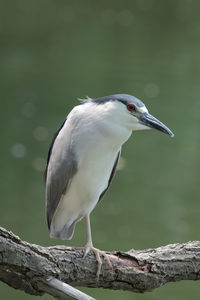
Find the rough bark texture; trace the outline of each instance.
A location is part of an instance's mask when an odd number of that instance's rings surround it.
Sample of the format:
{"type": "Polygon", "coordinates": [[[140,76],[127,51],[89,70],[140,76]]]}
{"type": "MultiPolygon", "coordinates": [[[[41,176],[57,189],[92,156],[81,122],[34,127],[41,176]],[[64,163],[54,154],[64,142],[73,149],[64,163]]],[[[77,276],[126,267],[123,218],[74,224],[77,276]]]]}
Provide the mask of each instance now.
{"type": "Polygon", "coordinates": [[[15,235],[0,227],[0,280],[17,289],[21,289],[30,294],[36,295],[40,295],[45,292],[52,294],[49,290],[48,283],[48,278],[56,278],[64,282],[74,286],[101,287],[105,288],[127,290],[140,293],[150,291],[163,285],[168,282],[184,280],[200,280],[200,242],[196,241],[180,244],[173,244],[154,249],[140,250],[131,250],[125,253],[120,251],[110,252],[106,252],[108,255],[112,264],[112,270],[104,261],[103,263],[100,277],[98,281],[96,277],[97,265],[95,257],[91,251],[85,259],[83,256],[84,252],[75,248],[62,246],[48,247],[44,247],[25,242],[15,235]]]}

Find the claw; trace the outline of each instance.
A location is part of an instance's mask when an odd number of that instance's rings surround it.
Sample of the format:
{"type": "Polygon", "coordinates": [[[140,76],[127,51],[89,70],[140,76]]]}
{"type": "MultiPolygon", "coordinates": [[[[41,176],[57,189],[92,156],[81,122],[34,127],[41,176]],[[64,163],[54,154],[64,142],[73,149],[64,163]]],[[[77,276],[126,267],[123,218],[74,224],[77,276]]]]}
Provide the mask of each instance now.
{"type": "Polygon", "coordinates": [[[101,271],[102,261],[100,255],[102,255],[106,262],[109,266],[110,267],[112,267],[112,265],[108,256],[105,252],[93,247],[94,246],[90,246],[86,245],[85,250],[85,252],[83,257],[87,257],[86,256],[91,250],[95,254],[98,266],[97,267],[97,280],[99,280],[100,273],[101,271]]]}

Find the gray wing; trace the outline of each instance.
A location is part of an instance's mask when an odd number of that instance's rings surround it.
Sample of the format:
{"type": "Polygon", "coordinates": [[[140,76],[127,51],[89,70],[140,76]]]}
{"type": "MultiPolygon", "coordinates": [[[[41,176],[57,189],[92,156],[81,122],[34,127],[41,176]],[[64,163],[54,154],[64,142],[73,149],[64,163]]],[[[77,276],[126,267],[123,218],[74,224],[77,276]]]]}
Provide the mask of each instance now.
{"type": "Polygon", "coordinates": [[[75,154],[72,146],[71,139],[71,130],[66,125],[65,127],[66,119],[58,130],[55,135],[50,146],[47,161],[47,165],[45,173],[46,191],[46,216],[49,229],[50,229],[51,222],[56,209],[58,205],[62,195],[66,193],[69,182],[77,171],[77,164],[75,154]]]}
{"type": "Polygon", "coordinates": [[[118,153],[114,163],[113,168],[111,172],[110,178],[109,179],[108,184],[106,188],[101,194],[99,198],[98,203],[101,199],[102,201],[102,199],[109,187],[111,183],[112,179],[113,179],[116,172],[116,170],[119,160],[121,152],[121,148],[120,151],[118,153]]]}

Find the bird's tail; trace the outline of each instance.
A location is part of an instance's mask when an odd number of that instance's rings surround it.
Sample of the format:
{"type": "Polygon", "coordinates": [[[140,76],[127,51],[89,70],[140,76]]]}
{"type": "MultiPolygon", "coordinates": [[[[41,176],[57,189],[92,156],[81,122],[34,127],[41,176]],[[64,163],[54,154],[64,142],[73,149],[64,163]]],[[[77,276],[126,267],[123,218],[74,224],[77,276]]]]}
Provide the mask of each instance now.
{"type": "Polygon", "coordinates": [[[63,226],[61,230],[56,230],[54,226],[51,226],[54,224],[51,224],[50,233],[50,237],[55,238],[59,238],[63,240],[71,240],[73,236],[75,228],[76,222],[75,220],[74,222],[69,225],[69,223],[67,223],[63,226]]]}

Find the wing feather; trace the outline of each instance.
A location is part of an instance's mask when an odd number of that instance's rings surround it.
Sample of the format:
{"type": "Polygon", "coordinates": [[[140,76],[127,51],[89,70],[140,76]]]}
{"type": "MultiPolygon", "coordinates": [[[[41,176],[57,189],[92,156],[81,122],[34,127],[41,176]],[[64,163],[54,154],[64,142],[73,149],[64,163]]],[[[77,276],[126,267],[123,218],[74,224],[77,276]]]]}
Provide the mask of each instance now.
{"type": "Polygon", "coordinates": [[[116,170],[119,160],[121,152],[121,148],[120,151],[118,153],[114,163],[113,168],[111,172],[110,178],[109,179],[108,184],[106,188],[101,194],[98,201],[99,203],[100,199],[101,201],[103,197],[107,191],[112,181],[112,179],[113,179],[116,172],[116,170]]]}
{"type": "Polygon", "coordinates": [[[63,127],[67,119],[68,118],[66,118],[58,129],[55,133],[51,142],[48,153],[47,158],[47,163],[46,168],[44,174],[44,181],[46,184],[47,172],[48,166],[52,150],[54,143],[59,133],[63,127]]]}
{"type": "Polygon", "coordinates": [[[69,185],[70,181],[76,172],[77,170],[77,163],[74,149],[72,144],[71,137],[73,127],[71,123],[68,127],[67,119],[66,119],[56,133],[50,146],[47,161],[47,167],[45,172],[46,190],[46,216],[49,229],[55,212],[61,198],[63,194],[65,194],[69,185]]]}

